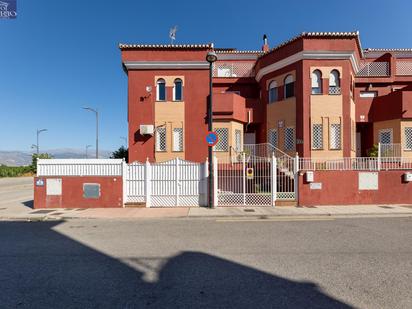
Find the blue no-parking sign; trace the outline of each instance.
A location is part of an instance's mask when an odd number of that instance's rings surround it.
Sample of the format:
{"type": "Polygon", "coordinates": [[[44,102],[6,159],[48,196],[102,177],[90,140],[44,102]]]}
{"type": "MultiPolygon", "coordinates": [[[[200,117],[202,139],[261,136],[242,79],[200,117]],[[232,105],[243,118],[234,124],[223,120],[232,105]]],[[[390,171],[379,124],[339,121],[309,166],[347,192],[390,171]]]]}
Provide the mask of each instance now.
{"type": "Polygon", "coordinates": [[[206,141],[209,147],[213,147],[218,141],[218,137],[216,133],[211,131],[210,130],[206,136],[206,141]]]}

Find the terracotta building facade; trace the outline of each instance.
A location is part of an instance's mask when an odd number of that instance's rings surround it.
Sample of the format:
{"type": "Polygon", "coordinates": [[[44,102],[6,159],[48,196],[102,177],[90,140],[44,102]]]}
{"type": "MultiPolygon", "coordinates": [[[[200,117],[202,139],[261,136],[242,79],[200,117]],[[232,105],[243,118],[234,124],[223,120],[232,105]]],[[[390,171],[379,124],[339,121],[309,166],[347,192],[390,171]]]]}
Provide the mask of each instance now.
{"type": "Polygon", "coordinates": [[[142,161],[160,162],[177,158],[203,163],[207,156],[207,106],[209,91],[209,64],[206,60],[207,53],[213,51],[218,55],[212,69],[213,101],[213,129],[220,139],[213,149],[217,157],[229,156],[244,151],[244,144],[261,144],[268,143],[293,157],[297,152],[300,157],[323,158],[334,158],[367,156],[370,149],[377,143],[399,145],[401,157],[412,157],[412,49],[363,49],[358,32],[303,33],[271,49],[265,36],[261,51],[242,51],[231,48],[217,48],[212,44],[190,45],[148,45],[120,44],[122,63],[128,79],[129,162],[142,161]]]}

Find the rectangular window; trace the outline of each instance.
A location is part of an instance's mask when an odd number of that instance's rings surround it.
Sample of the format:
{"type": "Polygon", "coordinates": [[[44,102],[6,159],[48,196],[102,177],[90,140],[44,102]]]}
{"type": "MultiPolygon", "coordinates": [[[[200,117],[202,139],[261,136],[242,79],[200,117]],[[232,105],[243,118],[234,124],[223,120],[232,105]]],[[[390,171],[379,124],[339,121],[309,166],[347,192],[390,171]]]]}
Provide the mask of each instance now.
{"type": "Polygon", "coordinates": [[[313,124],[312,127],[312,149],[323,149],[323,125],[321,124],[313,124]]]}
{"type": "Polygon", "coordinates": [[[379,142],[382,144],[392,144],[393,136],[393,134],[392,129],[383,129],[379,131],[379,142]]]}
{"type": "Polygon", "coordinates": [[[341,125],[339,124],[331,124],[330,129],[330,149],[341,149],[341,125]]]}
{"type": "Polygon", "coordinates": [[[183,128],[174,128],[173,131],[173,151],[178,152],[184,151],[183,150],[183,128]]]}
{"type": "Polygon", "coordinates": [[[242,151],[241,142],[241,134],[242,134],[241,130],[235,130],[235,147],[237,152],[241,152],[242,151]]]}
{"type": "Polygon", "coordinates": [[[284,135],[284,148],[286,151],[290,151],[294,150],[295,146],[295,135],[294,128],[292,128],[288,127],[290,128],[285,128],[284,135]]]}
{"type": "Polygon", "coordinates": [[[370,98],[377,97],[377,91],[361,91],[360,94],[360,98],[370,98]]]}
{"type": "Polygon", "coordinates": [[[279,146],[278,145],[278,137],[277,130],[275,129],[270,129],[269,132],[268,139],[268,143],[275,147],[279,146]]]}
{"type": "Polygon", "coordinates": [[[284,88],[285,88],[285,98],[293,97],[294,95],[294,82],[293,82],[286,84],[284,88]]]}
{"type": "Polygon", "coordinates": [[[218,140],[215,146],[214,147],[214,151],[225,152],[227,152],[229,147],[228,138],[228,128],[217,128],[215,131],[217,135],[218,139],[218,140]]]}
{"type": "Polygon", "coordinates": [[[412,127],[405,127],[404,130],[405,145],[404,146],[405,150],[412,150],[412,127]]]}
{"type": "Polygon", "coordinates": [[[166,128],[164,127],[157,127],[156,130],[156,151],[158,152],[162,152],[166,151],[166,128]]]}

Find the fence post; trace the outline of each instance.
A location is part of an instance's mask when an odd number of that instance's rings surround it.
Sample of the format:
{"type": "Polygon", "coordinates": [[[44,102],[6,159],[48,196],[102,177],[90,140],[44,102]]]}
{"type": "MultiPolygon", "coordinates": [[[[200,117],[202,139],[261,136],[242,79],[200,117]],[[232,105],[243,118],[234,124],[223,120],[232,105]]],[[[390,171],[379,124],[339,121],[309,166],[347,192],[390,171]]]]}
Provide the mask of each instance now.
{"type": "Polygon", "coordinates": [[[179,169],[179,158],[176,158],[175,161],[175,206],[179,206],[179,180],[180,176],[179,169]]]}
{"type": "Polygon", "coordinates": [[[148,157],[145,164],[145,191],[146,207],[150,208],[151,206],[151,167],[148,157]]]}
{"type": "Polygon", "coordinates": [[[123,157],[122,164],[122,174],[123,192],[123,207],[125,207],[125,204],[127,200],[128,192],[128,165],[123,157]]]}
{"type": "Polygon", "coordinates": [[[271,205],[272,207],[276,205],[277,193],[277,162],[274,153],[272,153],[271,164],[271,205]]]}
{"type": "Polygon", "coordinates": [[[299,156],[297,152],[294,159],[294,185],[295,199],[298,203],[299,187],[299,156]]]}
{"type": "Polygon", "coordinates": [[[381,144],[379,141],[378,146],[378,159],[377,166],[378,164],[377,168],[379,172],[381,168],[381,144]]]}
{"type": "Polygon", "coordinates": [[[246,166],[245,157],[245,153],[243,153],[242,156],[242,161],[243,177],[243,205],[246,205],[246,166]]]}
{"type": "Polygon", "coordinates": [[[213,194],[213,199],[214,205],[212,206],[217,207],[218,205],[218,160],[216,156],[214,156],[213,159],[213,172],[214,178],[213,185],[214,183],[213,194]]]}

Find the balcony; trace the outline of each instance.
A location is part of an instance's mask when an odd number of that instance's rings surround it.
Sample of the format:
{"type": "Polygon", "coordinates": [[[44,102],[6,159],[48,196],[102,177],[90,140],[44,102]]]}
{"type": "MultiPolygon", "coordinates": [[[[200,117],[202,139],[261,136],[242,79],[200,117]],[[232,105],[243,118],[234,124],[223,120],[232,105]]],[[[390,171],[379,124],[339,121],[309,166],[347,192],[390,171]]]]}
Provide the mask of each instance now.
{"type": "Polygon", "coordinates": [[[360,65],[360,69],[356,75],[358,76],[356,77],[386,77],[390,76],[390,69],[389,62],[361,62],[360,65]]]}
{"type": "Polygon", "coordinates": [[[258,99],[249,99],[242,97],[235,93],[227,93],[213,93],[213,120],[233,120],[238,121],[243,123],[247,123],[262,122],[262,114],[259,107],[261,106],[258,99]]]}
{"type": "Polygon", "coordinates": [[[232,78],[249,77],[253,77],[254,75],[253,69],[255,62],[251,62],[243,61],[244,62],[236,61],[226,61],[228,62],[217,61],[213,66],[213,77],[224,78],[232,78]]]}

